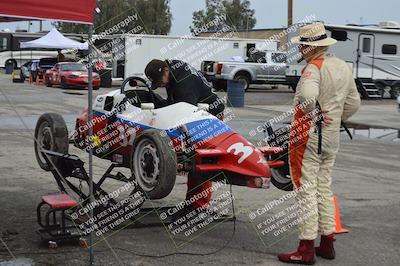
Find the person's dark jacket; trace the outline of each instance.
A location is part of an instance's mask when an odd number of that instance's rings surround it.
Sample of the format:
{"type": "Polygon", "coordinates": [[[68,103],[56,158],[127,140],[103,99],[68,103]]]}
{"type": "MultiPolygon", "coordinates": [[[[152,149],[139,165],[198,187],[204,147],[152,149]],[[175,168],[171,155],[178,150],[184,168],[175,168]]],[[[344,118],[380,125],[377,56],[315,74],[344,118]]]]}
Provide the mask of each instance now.
{"type": "Polygon", "coordinates": [[[195,105],[199,103],[206,103],[210,105],[210,113],[216,116],[223,113],[225,107],[222,101],[216,94],[212,92],[212,87],[201,73],[185,62],[177,60],[167,60],[166,62],[170,71],[170,82],[166,88],[168,96],[167,101],[171,104],[179,102],[186,102],[195,105]]]}

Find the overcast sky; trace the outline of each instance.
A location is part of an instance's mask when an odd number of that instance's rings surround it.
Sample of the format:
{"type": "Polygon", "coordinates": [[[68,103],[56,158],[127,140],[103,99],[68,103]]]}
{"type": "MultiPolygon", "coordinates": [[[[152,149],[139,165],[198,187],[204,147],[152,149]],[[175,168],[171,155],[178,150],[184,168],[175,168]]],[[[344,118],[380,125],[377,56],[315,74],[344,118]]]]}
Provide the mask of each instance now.
{"type": "MultiPolygon", "coordinates": [[[[304,18],[308,15],[315,15],[318,20],[333,24],[345,24],[349,23],[364,24],[375,24],[384,21],[394,20],[400,22],[400,0],[294,0],[294,22],[298,21],[304,18]]],[[[250,0],[251,4],[251,8],[255,9],[257,21],[255,28],[267,28],[282,27],[286,26],[287,20],[287,0],[250,0]]],[[[189,29],[192,19],[192,12],[205,8],[205,0],[171,0],[171,9],[173,17],[171,35],[182,35],[190,33],[189,29]]],[[[18,24],[20,29],[27,29],[28,22],[20,22],[18,23],[0,23],[0,30],[7,28],[15,30],[18,24]]],[[[31,30],[38,31],[38,22],[33,22],[31,30]]],[[[48,22],[44,24],[44,30],[49,30],[52,26],[48,22]]]]}

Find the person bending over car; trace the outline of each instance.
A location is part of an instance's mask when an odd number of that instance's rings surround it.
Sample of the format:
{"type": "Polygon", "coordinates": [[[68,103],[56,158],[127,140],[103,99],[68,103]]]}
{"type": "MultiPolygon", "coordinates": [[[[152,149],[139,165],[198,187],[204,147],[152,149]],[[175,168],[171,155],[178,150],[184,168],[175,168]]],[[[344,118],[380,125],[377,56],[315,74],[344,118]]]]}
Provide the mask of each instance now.
{"type": "MultiPolygon", "coordinates": [[[[165,87],[167,92],[167,99],[163,105],[169,105],[180,102],[186,102],[195,105],[199,103],[206,103],[210,105],[209,112],[215,116],[222,120],[225,107],[222,101],[212,91],[212,87],[201,73],[185,62],[177,60],[167,60],[165,61],[154,59],[145,67],[145,74],[152,83],[151,87],[153,90],[159,87],[165,87]]],[[[191,171],[188,176],[186,199],[190,199],[195,195],[201,195],[203,191],[207,191],[206,196],[195,201],[191,207],[194,209],[202,208],[206,208],[211,198],[211,192],[209,192],[212,185],[211,181],[203,181],[191,171]]]]}

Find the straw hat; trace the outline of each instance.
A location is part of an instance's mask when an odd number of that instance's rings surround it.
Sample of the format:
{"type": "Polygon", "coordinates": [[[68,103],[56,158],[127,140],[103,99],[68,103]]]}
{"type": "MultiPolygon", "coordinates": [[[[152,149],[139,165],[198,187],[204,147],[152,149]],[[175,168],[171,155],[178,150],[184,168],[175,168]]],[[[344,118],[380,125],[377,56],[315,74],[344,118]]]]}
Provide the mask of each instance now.
{"type": "Polygon", "coordinates": [[[338,41],[332,38],[327,36],[325,28],[323,24],[321,23],[314,23],[316,24],[312,24],[306,25],[300,28],[300,36],[295,37],[291,39],[292,43],[301,44],[311,46],[329,46],[334,44],[338,41]]]}

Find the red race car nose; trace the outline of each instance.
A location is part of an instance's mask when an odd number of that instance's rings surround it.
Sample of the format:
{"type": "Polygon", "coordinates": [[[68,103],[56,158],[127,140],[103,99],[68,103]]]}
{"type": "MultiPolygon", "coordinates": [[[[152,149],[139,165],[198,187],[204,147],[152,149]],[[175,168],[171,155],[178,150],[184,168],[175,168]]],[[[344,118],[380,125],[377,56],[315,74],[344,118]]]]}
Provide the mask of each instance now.
{"type": "Polygon", "coordinates": [[[196,168],[200,171],[216,171],[225,170],[241,174],[245,176],[260,177],[270,177],[271,175],[269,167],[264,155],[260,150],[250,143],[243,137],[236,133],[229,133],[226,135],[224,134],[209,140],[196,150],[196,159],[197,163],[196,168]],[[215,163],[204,164],[203,158],[215,158],[215,160],[207,160],[215,163]]]}

